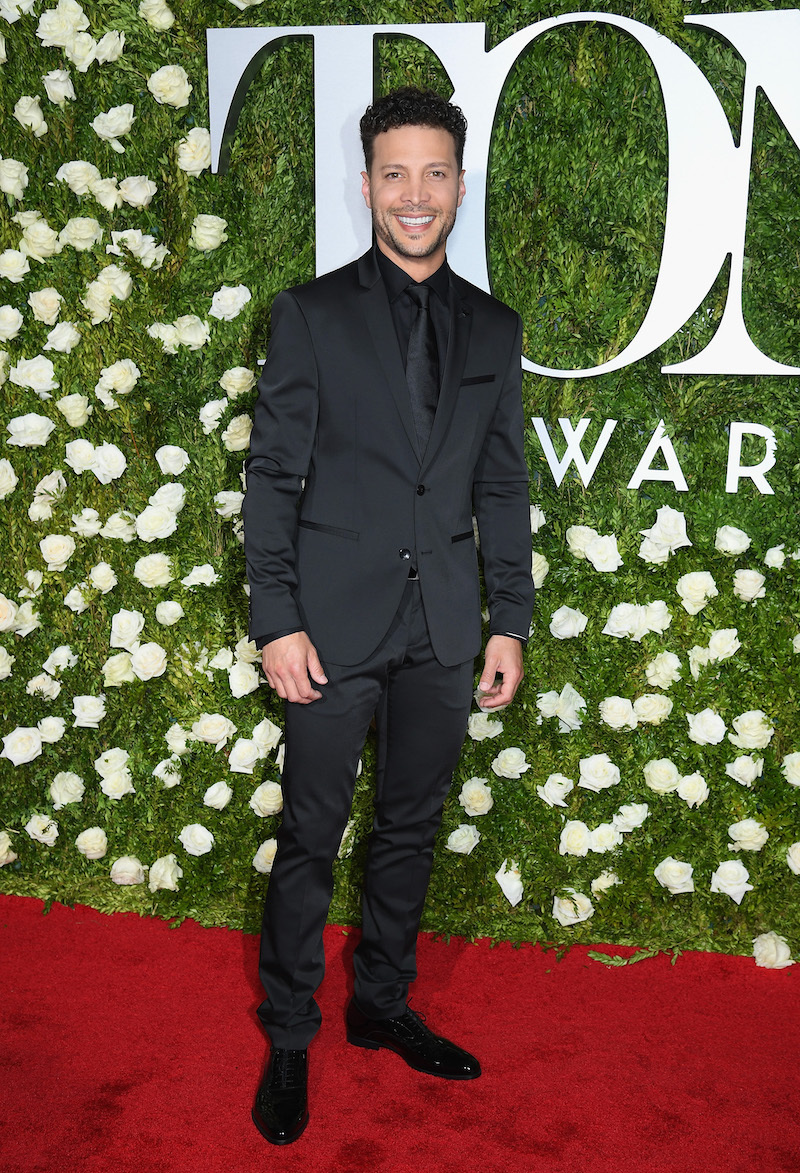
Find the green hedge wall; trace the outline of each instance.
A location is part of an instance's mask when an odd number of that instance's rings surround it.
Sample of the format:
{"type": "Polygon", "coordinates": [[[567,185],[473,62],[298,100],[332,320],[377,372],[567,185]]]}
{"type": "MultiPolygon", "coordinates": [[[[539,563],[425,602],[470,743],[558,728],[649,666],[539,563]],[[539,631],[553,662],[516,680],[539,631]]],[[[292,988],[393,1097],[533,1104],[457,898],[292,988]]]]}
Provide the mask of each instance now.
{"type": "MultiPolygon", "coordinates": [[[[47,4],[2,3],[0,250],[50,252],[72,217],[86,218],[51,256],[1,259],[2,438],[3,545],[0,709],[7,752],[0,760],[0,884],[6,891],[255,929],[269,876],[252,861],[277,828],[275,785],[250,798],[260,785],[280,783],[280,708],[247,666],[245,579],[236,505],[242,461],[252,392],[224,372],[256,366],[266,349],[270,303],[280,288],[314,276],[312,50],[308,43],[291,42],[272,54],[248,94],[226,175],[186,172],[181,141],[207,123],[205,27],[485,20],[491,46],[542,17],[583,10],[578,4],[467,0],[360,4],[338,0],[239,5],[216,0],[182,0],[170,28],[152,28],[134,2],[84,2],[85,36],[125,33],[120,57],[79,68],[81,47],[45,46],[36,31],[47,4]],[[147,204],[106,207],[56,177],[63,162],[92,163],[102,179],[147,176],[158,189],[147,204]],[[61,294],[60,322],[73,322],[81,338],[69,352],[44,348],[54,326],[38,319],[28,295],[49,287],[61,294]],[[147,80],[166,65],[183,67],[192,88],[185,106],[156,101],[147,80]],[[91,127],[96,115],[130,102],[136,115],[119,153],[91,127]],[[42,446],[17,446],[6,425],[33,413],[55,425],[42,446]],[[228,238],[204,252],[189,239],[197,214],[226,219],[228,238]],[[109,263],[131,275],[94,313],[83,301],[109,263]],[[119,643],[120,611],[141,615],[140,649],[135,676],[119,643]],[[236,726],[222,746],[182,736],[207,713],[236,726]],[[244,286],[251,296],[231,321],[211,315],[216,291],[244,286]],[[39,95],[47,128],[39,137],[13,114],[20,97],[39,95]],[[59,107],[45,96],[44,74],[68,69],[76,96],[59,107]],[[51,359],[56,387],[37,395],[20,362],[51,359]],[[76,543],[62,569],[48,568],[39,543],[50,534],[76,543]],[[105,712],[94,728],[75,723],[75,698],[103,696],[105,712]],[[74,841],[90,827],[106,835],[106,854],[88,859],[74,841]],[[147,328],[185,317],[181,344],[165,347],[147,328]],[[71,425],[57,403],[68,395],[85,395],[92,413],[71,425]],[[162,472],[155,454],[167,444],[186,451],[186,469],[162,472]],[[158,621],[156,607],[179,602],[184,616],[170,626],[158,621]],[[166,484],[167,515],[144,514],[150,497],[166,484]],[[9,159],[26,164],[28,184],[17,198],[9,159]],[[107,520],[120,512],[139,525],[123,539],[107,520]],[[132,238],[111,256],[112,233],[133,230],[153,239],[132,238]],[[208,563],[211,585],[180,582],[208,563]],[[123,359],[136,365],[135,385],[126,389],[123,359]]],[[[541,581],[523,689],[482,740],[469,736],[445,813],[424,926],[442,932],[544,942],[603,941],[750,953],[753,936],[772,929],[800,949],[799,751],[800,560],[795,488],[800,459],[795,379],[665,376],[659,368],[699,350],[720,320],[728,283],[724,271],[702,307],[659,352],[618,372],[586,380],[525,376],[526,414],[546,419],[559,454],[558,417],[591,419],[584,452],[610,417],[620,421],[588,489],[571,469],[557,489],[532,425],[527,438],[532,500],[546,518],[531,536],[541,581]],[[770,497],[745,480],[735,496],[724,491],[728,425],[737,420],[765,423],[779,436],[770,497]],[[655,481],[625,488],[657,423],[663,417],[690,488],[655,481]],[[658,564],[639,557],[640,542],[663,506],[683,513],[689,541],[658,564]],[[615,605],[665,603],[670,625],[632,639],[602,633],[615,605]],[[615,536],[622,564],[608,571],[569,551],[573,526],[615,536]],[[717,592],[695,615],[684,609],[675,584],[694,571],[712,575],[717,592]],[[618,768],[619,782],[596,790],[580,785],[581,761],[600,753],[618,768]],[[738,902],[711,882],[720,863],[742,862],[752,885],[738,902]],[[673,705],[658,725],[643,718],[670,706],[644,702],[636,728],[612,728],[609,708],[632,720],[626,701],[661,694],[673,705]],[[693,890],[673,894],[653,873],[668,856],[692,867],[693,890]],[[492,809],[469,816],[458,797],[473,777],[488,782],[492,809]],[[550,617],[563,606],[583,613],[586,630],[570,639],[553,636],[550,617]],[[563,733],[552,702],[569,684],[585,702],[563,733]],[[680,680],[652,684],[647,668],[664,651],[678,657],[680,680]],[[519,873],[523,897],[512,906],[494,878],[504,861],[519,873]],[[740,570],[764,575],[763,596],[746,602],[733,591],[740,570]],[[750,544],[739,554],[719,552],[715,535],[725,525],[744,531],[750,544]],[[687,717],[707,710],[716,742],[693,742],[687,717]],[[466,825],[481,835],[469,855],[448,849],[450,834],[466,825]],[[576,784],[555,807],[539,794],[552,774],[576,784]],[[736,718],[754,711],[755,745],[731,743],[736,718]],[[492,763],[512,748],[527,766],[517,777],[499,776],[492,763]],[[621,806],[647,804],[642,825],[616,834],[621,806]],[[748,786],[725,769],[745,756],[761,771],[748,786]]],[[[619,31],[587,23],[546,34],[513,69],[499,111],[490,169],[489,238],[494,291],[523,314],[527,353],[541,364],[565,369],[590,366],[621,350],[644,316],[658,271],[666,193],[666,132],[658,84],[642,49],[619,31]]],[[[757,104],[745,280],[745,315],[753,340],[775,359],[798,362],[798,149],[762,95],[757,104]]],[[[695,7],[672,0],[600,5],[653,26],[681,46],[702,68],[738,128],[744,64],[724,42],[681,21],[695,7]]],[[[374,751],[367,743],[348,836],[337,869],[332,919],[357,924],[360,873],[370,821],[374,751]]],[[[381,90],[406,81],[451,90],[436,58],[415,41],[381,41],[376,81],[381,90]]],[[[673,868],[673,886],[686,886],[687,868],[673,868]]]]}

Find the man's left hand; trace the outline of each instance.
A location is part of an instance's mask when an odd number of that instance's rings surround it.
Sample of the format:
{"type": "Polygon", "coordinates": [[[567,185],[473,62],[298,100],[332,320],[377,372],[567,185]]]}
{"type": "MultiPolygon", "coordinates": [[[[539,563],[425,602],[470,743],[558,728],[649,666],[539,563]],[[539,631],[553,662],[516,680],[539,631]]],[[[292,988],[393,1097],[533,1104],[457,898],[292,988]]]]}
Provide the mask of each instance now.
{"type": "Polygon", "coordinates": [[[524,674],[521,642],[513,637],[501,635],[494,635],[489,638],[486,649],[485,662],[479,685],[481,693],[480,708],[494,709],[508,704],[512,700],[524,674]]]}

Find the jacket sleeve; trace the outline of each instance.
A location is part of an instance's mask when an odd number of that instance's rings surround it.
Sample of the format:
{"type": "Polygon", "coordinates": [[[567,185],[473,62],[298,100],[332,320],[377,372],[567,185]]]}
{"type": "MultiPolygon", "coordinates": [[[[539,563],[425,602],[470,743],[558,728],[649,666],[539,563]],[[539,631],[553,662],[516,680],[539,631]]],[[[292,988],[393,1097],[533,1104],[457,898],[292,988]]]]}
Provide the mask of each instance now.
{"type": "Polygon", "coordinates": [[[528,473],[524,453],[524,426],[521,394],[522,378],[521,364],[522,324],[519,318],[497,406],[476,467],[473,486],[473,503],[478,524],[492,634],[506,633],[527,637],[533,608],[534,590],[531,575],[531,541],[528,473]]]}
{"type": "Polygon", "coordinates": [[[250,591],[250,638],[288,628],[297,630],[305,626],[296,601],[297,585],[296,563],[297,509],[303,483],[311,462],[318,415],[318,383],[316,362],[310,332],[295,295],[284,291],[273,302],[270,346],[259,383],[249,455],[245,462],[246,492],[243,507],[246,564],[250,591]]]}

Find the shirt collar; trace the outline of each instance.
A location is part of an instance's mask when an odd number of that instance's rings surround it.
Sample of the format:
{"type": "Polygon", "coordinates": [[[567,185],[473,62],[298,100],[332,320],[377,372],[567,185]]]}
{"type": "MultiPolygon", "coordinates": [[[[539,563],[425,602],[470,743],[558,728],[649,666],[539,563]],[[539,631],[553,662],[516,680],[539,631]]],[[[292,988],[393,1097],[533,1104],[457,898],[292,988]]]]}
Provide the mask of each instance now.
{"type": "MultiPolygon", "coordinates": [[[[374,251],[379,269],[385,284],[390,302],[392,302],[404,292],[410,284],[416,284],[411,277],[397,265],[375,244],[374,251]]],[[[450,277],[450,271],[446,258],[438,269],[421,284],[427,284],[437,294],[444,306],[448,305],[450,277]]]]}

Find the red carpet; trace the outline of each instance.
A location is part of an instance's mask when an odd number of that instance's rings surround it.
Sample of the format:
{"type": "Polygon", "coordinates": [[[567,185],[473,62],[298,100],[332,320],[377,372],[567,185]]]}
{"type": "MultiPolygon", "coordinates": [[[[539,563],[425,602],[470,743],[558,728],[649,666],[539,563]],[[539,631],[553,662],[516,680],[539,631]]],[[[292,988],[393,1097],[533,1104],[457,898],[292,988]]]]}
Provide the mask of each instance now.
{"type": "Polygon", "coordinates": [[[796,1173],[800,1168],[800,965],[781,971],[758,970],[751,959],[696,953],[608,969],[577,946],[558,963],[553,951],[421,939],[414,1004],[428,1015],[429,1023],[480,1055],[485,1074],[472,1083],[454,1084],[413,1073],[389,1052],[367,1052],[344,1043],[342,1017],[349,989],[354,932],[327,929],[328,972],[320,1000],[326,1021],[310,1055],[311,1123],[299,1143],[277,1150],[260,1139],[248,1116],[266,1047],[253,1013],[259,1000],[255,937],[187,922],[175,930],[164,922],[56,905],[43,917],[41,901],[0,895],[0,995],[2,999],[0,1167],[5,1173],[54,1173],[68,1167],[87,1173],[234,1173],[277,1169],[293,1173],[714,1173],[796,1173]]]}

